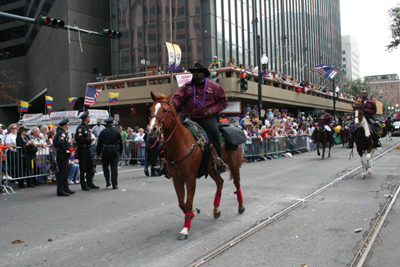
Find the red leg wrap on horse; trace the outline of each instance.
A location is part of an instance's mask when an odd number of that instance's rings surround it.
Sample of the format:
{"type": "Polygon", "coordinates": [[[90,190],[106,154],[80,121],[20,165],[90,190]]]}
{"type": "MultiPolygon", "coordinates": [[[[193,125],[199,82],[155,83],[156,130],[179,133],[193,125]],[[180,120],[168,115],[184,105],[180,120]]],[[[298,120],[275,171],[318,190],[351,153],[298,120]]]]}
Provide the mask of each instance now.
{"type": "Polygon", "coordinates": [[[185,216],[185,220],[184,227],[188,228],[190,231],[191,225],[191,221],[194,217],[195,216],[193,212],[189,213],[186,213],[185,216]]]}
{"type": "Polygon", "coordinates": [[[220,206],[220,202],[222,193],[220,190],[217,190],[215,195],[214,202],[214,206],[220,206]]]}
{"type": "Polygon", "coordinates": [[[235,192],[233,193],[237,194],[237,199],[239,203],[243,203],[243,198],[241,189],[240,189],[235,192]]]}

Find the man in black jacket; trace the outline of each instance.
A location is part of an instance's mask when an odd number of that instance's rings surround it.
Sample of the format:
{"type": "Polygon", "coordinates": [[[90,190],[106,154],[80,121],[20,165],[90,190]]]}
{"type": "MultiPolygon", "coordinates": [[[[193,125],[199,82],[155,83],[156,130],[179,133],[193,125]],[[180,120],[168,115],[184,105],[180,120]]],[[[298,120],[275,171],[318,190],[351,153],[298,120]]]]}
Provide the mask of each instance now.
{"type": "Polygon", "coordinates": [[[122,154],[123,145],[122,142],[122,137],[119,131],[114,128],[114,118],[110,117],[105,121],[107,125],[106,129],[102,130],[98,138],[97,149],[97,153],[99,160],[102,154],[103,171],[106,181],[106,187],[109,187],[112,183],[113,189],[118,189],[118,183],[117,179],[118,175],[118,159],[122,154]],[[109,164],[111,168],[111,183],[110,182],[110,177],[109,164]]]}

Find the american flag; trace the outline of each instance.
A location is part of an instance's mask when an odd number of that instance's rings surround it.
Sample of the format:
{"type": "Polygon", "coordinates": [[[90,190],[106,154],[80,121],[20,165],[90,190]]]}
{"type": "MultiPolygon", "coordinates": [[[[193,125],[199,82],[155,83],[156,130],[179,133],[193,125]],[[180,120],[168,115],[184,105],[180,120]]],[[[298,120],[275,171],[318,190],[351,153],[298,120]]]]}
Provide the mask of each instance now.
{"type": "Polygon", "coordinates": [[[101,88],[96,88],[89,86],[88,86],[86,91],[84,105],[91,106],[95,105],[97,101],[96,98],[98,97],[102,90],[101,88]]]}
{"type": "Polygon", "coordinates": [[[322,77],[326,77],[326,75],[329,71],[333,69],[334,68],[328,65],[320,65],[315,67],[313,67],[315,68],[311,71],[319,73],[322,77]]]}

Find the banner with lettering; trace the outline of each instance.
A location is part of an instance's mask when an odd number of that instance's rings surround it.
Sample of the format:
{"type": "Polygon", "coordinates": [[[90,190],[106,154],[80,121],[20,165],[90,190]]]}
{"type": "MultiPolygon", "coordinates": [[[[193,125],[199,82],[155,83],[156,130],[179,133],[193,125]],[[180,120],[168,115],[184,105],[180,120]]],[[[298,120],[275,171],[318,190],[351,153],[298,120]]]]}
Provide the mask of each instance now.
{"type": "Polygon", "coordinates": [[[166,42],[166,44],[168,51],[168,70],[172,70],[174,69],[175,57],[175,53],[174,48],[172,44],[168,42],[166,42]]]}
{"type": "Polygon", "coordinates": [[[175,70],[176,72],[180,70],[179,69],[181,62],[181,50],[179,46],[180,45],[175,44],[173,45],[174,47],[176,57],[175,62],[175,70]]]}
{"type": "Polygon", "coordinates": [[[178,85],[178,87],[180,87],[184,85],[186,83],[191,81],[192,79],[192,74],[190,73],[186,73],[188,74],[178,75],[176,77],[178,85]]]}

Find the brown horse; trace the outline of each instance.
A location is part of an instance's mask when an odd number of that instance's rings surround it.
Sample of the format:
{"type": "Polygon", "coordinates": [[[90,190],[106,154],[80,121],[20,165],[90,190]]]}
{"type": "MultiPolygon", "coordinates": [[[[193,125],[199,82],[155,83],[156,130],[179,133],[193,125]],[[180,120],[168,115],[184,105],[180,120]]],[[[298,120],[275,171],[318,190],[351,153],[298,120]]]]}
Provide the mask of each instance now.
{"type": "Polygon", "coordinates": [[[343,148],[344,147],[346,143],[347,146],[349,136],[349,132],[348,128],[346,129],[347,126],[344,124],[341,125],[342,128],[339,133],[340,138],[341,138],[343,148]]]}
{"type": "Polygon", "coordinates": [[[320,120],[319,123],[319,125],[317,129],[317,155],[320,156],[319,146],[322,145],[322,159],[324,159],[325,155],[325,148],[328,142],[329,144],[329,150],[328,157],[330,157],[331,147],[331,142],[330,142],[328,133],[325,128],[322,120],[320,120]]]}
{"type": "Polygon", "coordinates": [[[356,129],[357,127],[355,138],[354,136],[354,141],[357,147],[357,152],[361,158],[362,170],[362,178],[364,178],[368,172],[371,176],[372,172],[372,162],[374,154],[375,149],[373,147],[373,141],[372,135],[370,131],[368,123],[364,115],[362,110],[358,104],[353,107],[355,122],[356,129]]]}
{"type": "MultiPolygon", "coordinates": [[[[174,108],[171,104],[171,95],[155,94],[151,91],[151,96],[154,102],[150,110],[150,120],[147,129],[149,136],[156,138],[163,134],[166,147],[166,159],[168,171],[173,178],[173,182],[178,199],[179,205],[185,215],[184,227],[178,238],[180,240],[186,240],[191,226],[191,220],[201,212],[197,209],[193,209],[193,202],[196,186],[196,179],[202,159],[203,153],[197,141],[189,129],[182,124],[174,108]],[[186,187],[186,202],[185,199],[185,185],[186,187]]],[[[230,174],[230,179],[233,180],[236,190],[238,204],[238,211],[241,215],[245,210],[242,193],[240,185],[240,168],[243,162],[241,144],[236,151],[230,151],[223,148],[223,157],[229,168],[230,174]]],[[[215,175],[212,166],[213,161],[210,155],[208,165],[208,173],[216,183],[217,189],[214,200],[214,208],[213,213],[215,219],[219,218],[221,214],[219,209],[222,189],[224,182],[220,175],[215,175]]]]}

